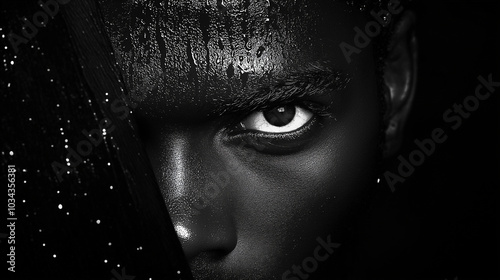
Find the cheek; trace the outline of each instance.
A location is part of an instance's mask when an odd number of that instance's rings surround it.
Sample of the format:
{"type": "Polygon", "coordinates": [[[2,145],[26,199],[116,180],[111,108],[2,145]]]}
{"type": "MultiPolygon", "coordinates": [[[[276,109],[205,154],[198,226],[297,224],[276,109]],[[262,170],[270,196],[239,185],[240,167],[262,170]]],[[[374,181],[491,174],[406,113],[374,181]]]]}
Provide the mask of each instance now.
{"type": "MultiPolygon", "coordinates": [[[[334,242],[341,242],[343,232],[345,228],[344,220],[349,219],[349,214],[367,191],[374,174],[378,145],[379,127],[378,100],[374,75],[368,72],[362,76],[363,84],[353,80],[352,85],[343,92],[346,102],[345,112],[335,120],[326,121],[317,139],[302,151],[292,155],[271,157],[254,152],[246,156],[231,151],[225,155],[226,165],[240,167],[231,190],[231,194],[235,207],[233,212],[239,233],[238,249],[251,254],[264,255],[274,252],[283,256],[280,261],[283,265],[293,263],[300,263],[303,257],[309,255],[317,245],[316,238],[332,235],[334,242]]],[[[276,268],[281,264],[273,263],[276,268]]]]}
{"type": "Polygon", "coordinates": [[[370,184],[375,180],[379,140],[379,106],[375,74],[372,67],[364,67],[365,71],[360,71],[355,75],[348,88],[341,92],[342,97],[338,107],[342,107],[342,113],[335,119],[326,119],[317,138],[303,150],[295,154],[283,156],[267,156],[254,152],[251,156],[231,155],[227,166],[240,166],[242,171],[238,185],[238,197],[245,198],[238,202],[244,211],[248,211],[250,217],[255,217],[254,223],[260,219],[273,222],[280,222],[288,227],[298,227],[311,223],[328,224],[345,213],[341,210],[351,206],[355,200],[360,200],[360,196],[366,193],[370,184]],[[325,223],[321,223],[318,216],[310,220],[306,220],[306,215],[324,215],[325,223]],[[304,218],[299,226],[297,219],[304,218]],[[244,208],[245,204],[253,207],[244,208]]]}

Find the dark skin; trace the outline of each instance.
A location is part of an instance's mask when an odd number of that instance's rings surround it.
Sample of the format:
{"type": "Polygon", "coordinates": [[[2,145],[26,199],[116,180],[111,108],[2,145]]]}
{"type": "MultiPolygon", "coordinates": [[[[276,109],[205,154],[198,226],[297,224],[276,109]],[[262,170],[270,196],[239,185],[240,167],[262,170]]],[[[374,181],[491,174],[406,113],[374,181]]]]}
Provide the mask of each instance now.
{"type": "MultiPolygon", "coordinates": [[[[385,122],[394,122],[386,131],[385,156],[393,154],[397,149],[414,90],[416,49],[412,32],[413,15],[406,12],[396,27],[384,74],[388,110],[385,119],[381,119],[376,66],[372,43],[348,63],[339,47],[340,42],[353,43],[355,26],[364,27],[367,19],[360,12],[349,12],[343,2],[315,3],[311,1],[268,5],[268,1],[232,1],[224,4],[213,1],[170,1],[167,6],[155,1],[135,5],[109,1],[103,5],[107,26],[128,86],[132,92],[147,93],[133,112],[140,122],[142,135],[166,204],[196,279],[282,279],[283,274],[294,265],[300,266],[306,257],[312,256],[319,236],[325,241],[330,234],[332,242],[342,243],[347,229],[347,223],[377,178],[376,168],[379,151],[380,127],[385,122]]],[[[309,274],[302,270],[288,276],[302,278],[309,274]]]]}

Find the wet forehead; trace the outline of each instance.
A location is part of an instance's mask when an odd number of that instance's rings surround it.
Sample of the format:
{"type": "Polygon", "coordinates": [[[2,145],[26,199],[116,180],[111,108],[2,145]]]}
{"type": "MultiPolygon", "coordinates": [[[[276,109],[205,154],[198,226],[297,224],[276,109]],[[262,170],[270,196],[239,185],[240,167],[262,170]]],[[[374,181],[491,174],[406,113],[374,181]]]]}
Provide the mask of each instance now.
{"type": "Polygon", "coordinates": [[[246,0],[231,1],[209,0],[207,1],[138,1],[134,3],[104,4],[104,13],[112,14],[118,12],[119,16],[107,16],[107,26],[129,86],[149,95],[146,103],[169,104],[179,104],[187,102],[193,104],[219,103],[245,93],[245,89],[260,84],[264,84],[277,77],[281,77],[305,64],[327,59],[335,68],[345,62],[334,55],[338,50],[337,46],[346,35],[352,20],[339,4],[332,1],[314,1],[300,0],[292,1],[246,0]]]}

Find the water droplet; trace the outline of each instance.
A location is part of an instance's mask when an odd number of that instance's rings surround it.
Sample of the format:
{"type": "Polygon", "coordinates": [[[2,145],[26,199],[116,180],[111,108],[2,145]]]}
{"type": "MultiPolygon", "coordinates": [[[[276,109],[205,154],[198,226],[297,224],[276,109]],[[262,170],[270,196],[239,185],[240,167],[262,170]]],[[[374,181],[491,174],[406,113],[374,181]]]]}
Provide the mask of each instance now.
{"type": "Polygon", "coordinates": [[[247,83],[249,77],[249,73],[247,72],[241,74],[241,79],[242,87],[245,87],[247,83]]]}
{"type": "Polygon", "coordinates": [[[265,50],[266,49],[262,46],[260,46],[257,51],[257,57],[259,58],[265,50]]]}
{"type": "Polygon", "coordinates": [[[233,64],[230,64],[227,69],[226,72],[226,73],[228,77],[228,78],[232,78],[234,75],[234,68],[233,64]]]}

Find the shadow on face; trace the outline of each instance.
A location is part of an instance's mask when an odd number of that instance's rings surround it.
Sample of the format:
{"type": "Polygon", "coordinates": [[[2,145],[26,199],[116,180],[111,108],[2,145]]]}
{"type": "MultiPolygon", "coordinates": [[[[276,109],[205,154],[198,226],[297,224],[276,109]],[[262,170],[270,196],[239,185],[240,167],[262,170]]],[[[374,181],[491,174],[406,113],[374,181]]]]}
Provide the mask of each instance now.
{"type": "MultiPolygon", "coordinates": [[[[102,3],[108,30],[129,88],[143,97],[134,112],[140,124],[141,133],[176,230],[196,279],[305,279],[318,270],[327,271],[348,234],[350,223],[375,180],[382,122],[389,119],[404,123],[412,90],[412,59],[407,36],[396,42],[395,53],[387,67],[385,80],[389,93],[386,98],[390,104],[385,120],[381,118],[380,96],[377,70],[372,45],[368,45],[348,59],[340,46],[343,41],[353,45],[355,27],[365,27],[366,21],[360,13],[352,12],[341,2],[321,3],[310,1],[151,1],[143,3],[123,3],[117,2],[102,3]]],[[[392,131],[387,139],[397,139],[398,133],[392,131]]]]}

